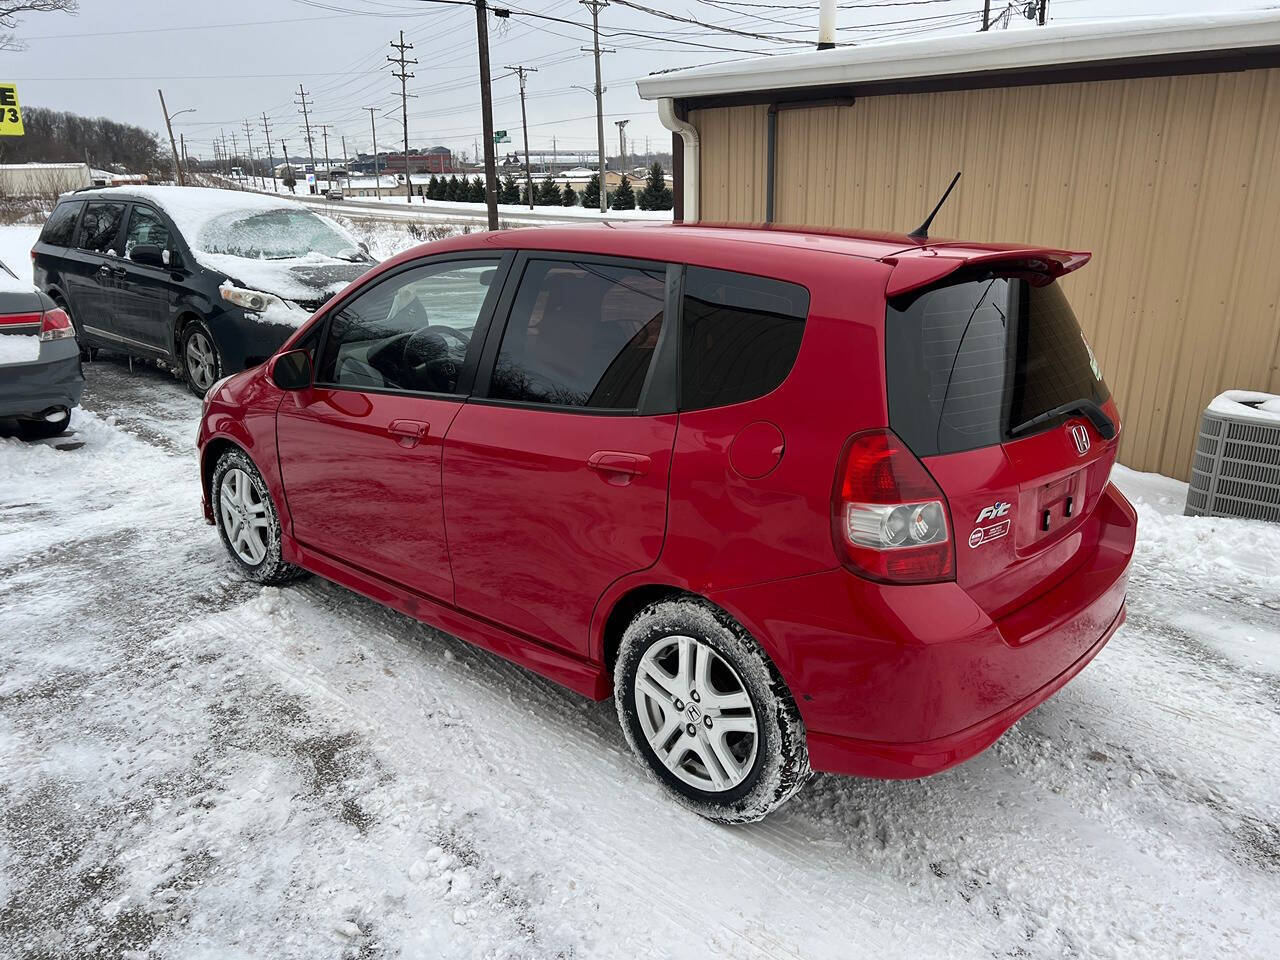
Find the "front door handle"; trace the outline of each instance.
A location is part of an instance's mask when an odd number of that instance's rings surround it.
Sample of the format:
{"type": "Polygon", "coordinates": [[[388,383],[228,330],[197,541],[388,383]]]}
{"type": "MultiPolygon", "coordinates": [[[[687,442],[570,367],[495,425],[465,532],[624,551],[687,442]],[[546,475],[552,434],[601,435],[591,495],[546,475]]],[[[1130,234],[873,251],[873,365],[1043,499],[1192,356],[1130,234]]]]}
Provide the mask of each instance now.
{"type": "Polygon", "coordinates": [[[399,445],[406,448],[412,448],[429,434],[429,424],[421,421],[406,419],[392,420],[387,429],[388,433],[395,438],[399,445]]]}
{"type": "Polygon", "coordinates": [[[630,483],[633,478],[644,475],[651,467],[651,458],[647,456],[628,452],[602,450],[592,454],[588,460],[588,468],[600,473],[610,484],[623,485],[630,483]]]}

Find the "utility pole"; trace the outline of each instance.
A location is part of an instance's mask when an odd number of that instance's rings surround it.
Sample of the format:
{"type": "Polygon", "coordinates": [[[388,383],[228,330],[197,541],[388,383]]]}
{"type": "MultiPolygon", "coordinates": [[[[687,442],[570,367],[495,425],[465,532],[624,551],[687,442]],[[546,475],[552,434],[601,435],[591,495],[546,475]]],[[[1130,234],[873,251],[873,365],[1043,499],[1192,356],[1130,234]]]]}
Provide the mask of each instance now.
{"type": "Polygon", "coordinates": [[[525,97],[526,74],[536,72],[538,69],[517,65],[519,66],[507,66],[503,69],[510,70],[518,76],[521,105],[526,179],[530,209],[534,209],[534,195],[531,176],[527,127],[527,119],[525,97]]]}
{"type": "Polygon", "coordinates": [[[627,120],[614,121],[618,128],[619,138],[620,172],[626,177],[627,164],[625,159],[627,159],[625,141],[625,127],[631,121],[627,120]]]}
{"type": "MultiPolygon", "coordinates": [[[[164,115],[174,161],[176,182],[180,186],[185,185],[184,175],[172,129],[172,117],[179,114],[170,115],[167,110],[162,90],[157,90],[164,115]]],[[[179,113],[194,112],[194,107],[190,110],[179,111],[179,113]]]]}
{"type": "Polygon", "coordinates": [[[184,134],[179,133],[179,152],[184,169],[189,169],[189,162],[187,152],[185,145],[185,139],[184,134]]]}
{"type": "Polygon", "coordinates": [[[341,140],[343,156],[342,166],[348,178],[350,174],[349,167],[349,159],[347,154],[347,150],[345,142],[345,135],[341,135],[341,140]]]}
{"type": "Polygon", "coordinates": [[[606,160],[605,155],[603,115],[603,92],[600,59],[602,52],[616,52],[612,50],[603,50],[600,46],[599,21],[599,10],[608,5],[607,0],[579,0],[582,4],[590,9],[592,16],[593,48],[582,48],[584,52],[594,52],[595,78],[594,94],[596,98],[597,118],[598,173],[600,184],[600,213],[607,212],[606,160]]]}
{"type": "Polygon", "coordinates": [[[300,99],[295,101],[301,108],[301,112],[304,117],[304,124],[308,148],[313,174],[316,168],[312,134],[309,122],[309,117],[307,99],[307,94],[300,82],[299,89],[300,99]]]}
{"type": "Polygon", "coordinates": [[[488,226],[490,230],[498,230],[496,164],[491,96],[489,50],[487,27],[487,0],[475,0],[479,68],[486,177],[486,199],[488,226]]]}
{"type": "Polygon", "coordinates": [[[990,26],[990,0],[984,0],[984,5],[982,23],[981,32],[985,32],[989,30],[990,26]]]}
{"type": "Polygon", "coordinates": [[[376,140],[375,107],[366,107],[370,114],[372,138],[372,145],[374,165],[375,189],[376,198],[381,199],[380,186],[380,174],[378,162],[378,152],[376,140]]]}
{"type": "Polygon", "coordinates": [[[1039,0],[1038,21],[1038,25],[1043,26],[1046,24],[1046,20],[1048,0],[1039,0]]]}
{"type": "Polygon", "coordinates": [[[243,122],[250,167],[250,183],[252,184],[256,166],[256,160],[251,141],[250,122],[247,118],[243,122]]]}
{"type": "Polygon", "coordinates": [[[399,33],[399,43],[393,41],[389,44],[399,52],[397,57],[387,57],[388,61],[399,67],[399,71],[392,70],[392,76],[400,80],[402,88],[402,113],[403,135],[406,187],[406,201],[412,203],[412,194],[411,173],[409,163],[408,129],[407,124],[407,79],[415,77],[413,73],[405,71],[408,65],[415,65],[419,62],[415,59],[406,59],[405,52],[413,49],[413,44],[405,44],[403,29],[399,33]]]}
{"type": "Polygon", "coordinates": [[[328,124],[322,124],[321,128],[324,146],[325,167],[326,179],[326,189],[332,189],[332,182],[331,165],[329,157],[327,141],[327,134],[328,124]]]}
{"type": "MultiPolygon", "coordinates": [[[[286,170],[286,176],[294,180],[296,186],[296,178],[293,177],[287,150],[287,144],[282,140],[282,148],[286,170]]],[[[296,192],[295,187],[291,185],[290,189],[292,194],[296,192]]]]}
{"type": "Polygon", "coordinates": [[[267,116],[264,111],[262,115],[262,124],[267,143],[267,161],[271,169],[273,184],[273,193],[278,192],[278,188],[270,136],[270,128],[267,116]]]}
{"type": "Polygon", "coordinates": [[[232,144],[232,151],[230,160],[233,171],[238,157],[239,157],[238,145],[235,131],[233,130],[231,134],[232,144]]]}

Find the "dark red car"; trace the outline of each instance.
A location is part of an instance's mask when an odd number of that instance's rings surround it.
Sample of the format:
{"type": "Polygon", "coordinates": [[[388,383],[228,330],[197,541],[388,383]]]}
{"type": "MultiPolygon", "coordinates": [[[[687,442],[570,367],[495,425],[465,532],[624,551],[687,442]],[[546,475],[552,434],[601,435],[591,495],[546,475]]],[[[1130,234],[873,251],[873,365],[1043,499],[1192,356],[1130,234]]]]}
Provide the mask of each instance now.
{"type": "Polygon", "coordinates": [[[222,380],[207,395],[199,436],[205,513],[246,575],[271,584],[311,571],[513,660],[597,700],[614,694],[626,740],[657,778],[697,812],[722,822],[758,819],[793,795],[812,769],[873,777],[911,778],[943,770],[979,752],[1082,669],[1121,624],[1137,517],[1109,479],[1120,431],[1118,411],[1056,278],[1085,264],[1085,253],[797,230],[677,226],[536,229],[465,236],[420,247],[376,268],[324,307],[264,365],[222,380]]]}

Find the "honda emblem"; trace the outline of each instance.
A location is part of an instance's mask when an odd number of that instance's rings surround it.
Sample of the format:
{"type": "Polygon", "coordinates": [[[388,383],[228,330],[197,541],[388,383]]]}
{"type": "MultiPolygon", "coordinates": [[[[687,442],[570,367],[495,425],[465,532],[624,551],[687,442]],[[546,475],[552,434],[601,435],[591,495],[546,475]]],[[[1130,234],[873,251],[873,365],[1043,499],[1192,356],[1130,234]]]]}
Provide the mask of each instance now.
{"type": "Polygon", "coordinates": [[[1087,427],[1083,424],[1077,423],[1070,426],[1070,433],[1078,455],[1082,456],[1086,454],[1090,448],[1091,442],[1087,427]]]}

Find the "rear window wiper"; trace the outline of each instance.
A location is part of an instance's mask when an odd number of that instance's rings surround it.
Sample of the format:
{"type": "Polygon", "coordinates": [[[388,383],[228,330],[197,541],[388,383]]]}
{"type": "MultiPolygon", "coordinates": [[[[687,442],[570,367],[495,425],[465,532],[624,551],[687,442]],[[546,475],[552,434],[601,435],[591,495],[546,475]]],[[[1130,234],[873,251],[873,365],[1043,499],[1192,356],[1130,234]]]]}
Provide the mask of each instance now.
{"type": "Polygon", "coordinates": [[[1100,405],[1091,399],[1077,399],[1057,406],[1037,416],[1027,420],[1011,428],[1008,432],[1010,436],[1015,436],[1041,424],[1067,414],[1078,413],[1087,417],[1104,440],[1112,440],[1116,434],[1116,426],[1100,405]]]}

